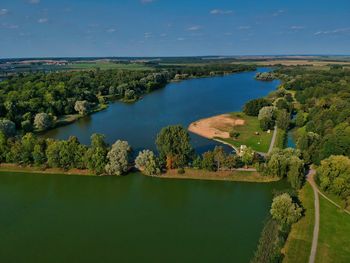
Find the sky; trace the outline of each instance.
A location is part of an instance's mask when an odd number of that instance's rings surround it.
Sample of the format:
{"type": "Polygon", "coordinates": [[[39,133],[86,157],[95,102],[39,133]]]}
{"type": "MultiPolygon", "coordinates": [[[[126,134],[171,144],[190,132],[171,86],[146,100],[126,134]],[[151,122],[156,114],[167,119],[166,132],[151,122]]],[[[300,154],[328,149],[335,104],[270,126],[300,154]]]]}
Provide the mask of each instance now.
{"type": "Polygon", "coordinates": [[[350,0],[181,0],[0,0],[0,58],[23,57],[75,57],[114,56],[118,57],[129,56],[167,56],[240,55],[280,55],[303,54],[350,54],[350,0]]]}

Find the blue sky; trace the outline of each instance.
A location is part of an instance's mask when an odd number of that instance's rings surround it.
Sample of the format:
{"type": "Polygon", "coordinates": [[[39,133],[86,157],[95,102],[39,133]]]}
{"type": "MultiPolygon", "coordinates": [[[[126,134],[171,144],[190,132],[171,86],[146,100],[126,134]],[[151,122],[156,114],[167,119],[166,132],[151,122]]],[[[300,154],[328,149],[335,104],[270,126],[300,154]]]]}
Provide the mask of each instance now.
{"type": "Polygon", "coordinates": [[[206,55],[251,55],[274,54],[350,54],[350,0],[344,0],[217,0],[60,0],[0,0],[0,58],[19,57],[100,56],[183,56],[206,55]]]}

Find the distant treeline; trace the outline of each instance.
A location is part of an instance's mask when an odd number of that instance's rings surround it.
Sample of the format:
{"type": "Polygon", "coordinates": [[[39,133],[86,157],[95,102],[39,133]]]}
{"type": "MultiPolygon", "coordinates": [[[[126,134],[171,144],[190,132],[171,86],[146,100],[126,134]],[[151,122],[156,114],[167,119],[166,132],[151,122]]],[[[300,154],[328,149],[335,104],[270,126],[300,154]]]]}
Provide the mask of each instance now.
{"type": "Polygon", "coordinates": [[[33,127],[35,116],[40,113],[46,113],[54,120],[62,116],[76,113],[87,114],[92,108],[97,108],[107,100],[116,99],[126,101],[134,101],[138,99],[143,95],[152,91],[163,87],[170,81],[175,78],[182,79],[238,72],[242,71],[255,70],[254,66],[237,65],[227,64],[211,64],[198,67],[161,67],[154,71],[108,70],[72,71],[49,73],[35,73],[19,74],[12,76],[0,82],[0,119],[6,119],[15,123],[17,129],[24,129],[30,132],[30,123],[33,127]],[[83,110],[80,105],[85,105],[83,110]]]}

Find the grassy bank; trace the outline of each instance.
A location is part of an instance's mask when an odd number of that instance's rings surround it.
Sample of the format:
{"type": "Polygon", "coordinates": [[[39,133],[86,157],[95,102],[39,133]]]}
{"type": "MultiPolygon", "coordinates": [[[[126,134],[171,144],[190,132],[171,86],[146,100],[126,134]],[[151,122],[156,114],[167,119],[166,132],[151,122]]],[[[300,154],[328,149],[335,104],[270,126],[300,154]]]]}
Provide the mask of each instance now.
{"type": "Polygon", "coordinates": [[[229,143],[238,148],[242,145],[245,145],[252,148],[254,150],[260,152],[268,152],[268,151],[272,137],[273,131],[269,133],[263,131],[260,127],[260,123],[257,117],[252,116],[248,116],[241,112],[235,112],[230,114],[233,118],[237,118],[245,120],[245,125],[234,126],[234,131],[239,133],[239,136],[235,139],[230,138],[226,139],[220,139],[229,143]],[[255,135],[257,131],[258,135],[255,135]]]}
{"type": "Polygon", "coordinates": [[[327,200],[320,196],[320,228],[317,252],[316,258],[316,262],[324,263],[333,262],[341,263],[350,262],[350,216],[336,207],[327,200]]]}
{"type": "Polygon", "coordinates": [[[306,183],[303,188],[299,192],[299,198],[305,210],[304,216],[296,223],[292,225],[292,228],[284,248],[283,252],[285,256],[283,262],[286,263],[307,263],[309,259],[311,248],[313,233],[314,219],[314,195],[313,190],[310,184],[306,183]]]}
{"type": "Polygon", "coordinates": [[[266,183],[280,180],[277,178],[273,178],[260,175],[257,171],[222,171],[212,172],[204,170],[200,170],[191,168],[186,168],[184,174],[180,174],[175,170],[169,170],[164,174],[158,176],[156,177],[163,178],[186,179],[209,180],[235,181],[246,182],[253,182],[266,183]]]}
{"type": "Polygon", "coordinates": [[[13,172],[23,173],[44,174],[52,174],[71,175],[90,176],[94,176],[94,174],[88,170],[76,169],[65,170],[57,168],[46,168],[46,169],[38,167],[30,167],[28,166],[24,167],[14,164],[6,164],[2,163],[1,165],[0,163],[0,173],[13,172]]]}

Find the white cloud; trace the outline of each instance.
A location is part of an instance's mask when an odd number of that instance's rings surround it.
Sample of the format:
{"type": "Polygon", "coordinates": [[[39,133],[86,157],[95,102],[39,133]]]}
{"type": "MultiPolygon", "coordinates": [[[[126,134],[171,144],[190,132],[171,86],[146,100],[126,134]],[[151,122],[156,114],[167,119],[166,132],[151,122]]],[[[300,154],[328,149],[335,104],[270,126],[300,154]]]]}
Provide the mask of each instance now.
{"type": "Polygon", "coordinates": [[[239,26],[238,29],[241,30],[246,30],[251,29],[251,26],[239,26]]]}
{"type": "Polygon", "coordinates": [[[116,31],[116,29],[114,28],[110,28],[106,30],[106,32],[111,33],[117,32],[116,31]]]}
{"type": "Polygon", "coordinates": [[[7,9],[0,9],[0,16],[3,16],[8,14],[9,10],[7,9]]]}
{"type": "Polygon", "coordinates": [[[28,0],[28,3],[33,4],[39,4],[41,0],[28,0]]]}
{"type": "Polygon", "coordinates": [[[40,18],[39,20],[38,18],[38,23],[47,23],[48,21],[48,19],[46,18],[40,18]]]}
{"type": "Polygon", "coordinates": [[[187,31],[197,31],[201,29],[201,26],[197,25],[193,25],[195,26],[192,26],[188,28],[187,27],[187,31]]]}
{"type": "Polygon", "coordinates": [[[210,14],[215,15],[226,15],[231,14],[234,12],[231,10],[226,10],[218,9],[214,9],[210,11],[210,14]]]}
{"type": "Polygon", "coordinates": [[[147,4],[152,3],[156,0],[141,0],[139,1],[143,4],[147,4]]]}
{"type": "Polygon", "coordinates": [[[144,34],[144,38],[147,39],[152,37],[152,33],[150,32],[145,32],[144,34]]]}
{"type": "Polygon", "coordinates": [[[168,35],[165,33],[160,34],[161,37],[166,37],[168,35]]]}
{"type": "Polygon", "coordinates": [[[291,26],[290,29],[295,30],[301,30],[305,28],[304,26],[299,26],[293,25],[295,26],[291,26]]]}
{"type": "Polygon", "coordinates": [[[0,28],[11,29],[17,29],[20,27],[18,25],[14,24],[2,23],[0,27],[0,28]]]}
{"type": "Polygon", "coordinates": [[[274,14],[273,12],[273,16],[279,16],[283,14],[284,12],[285,14],[285,10],[281,9],[279,10],[277,10],[274,14]]]}
{"type": "Polygon", "coordinates": [[[225,36],[229,36],[233,35],[232,32],[228,32],[224,33],[225,36]]]}
{"type": "Polygon", "coordinates": [[[182,37],[180,37],[176,39],[179,41],[184,41],[186,39],[182,37]]]}
{"type": "Polygon", "coordinates": [[[332,30],[320,31],[315,32],[314,35],[322,35],[337,34],[346,33],[350,32],[350,27],[348,28],[340,28],[332,30]]]}

